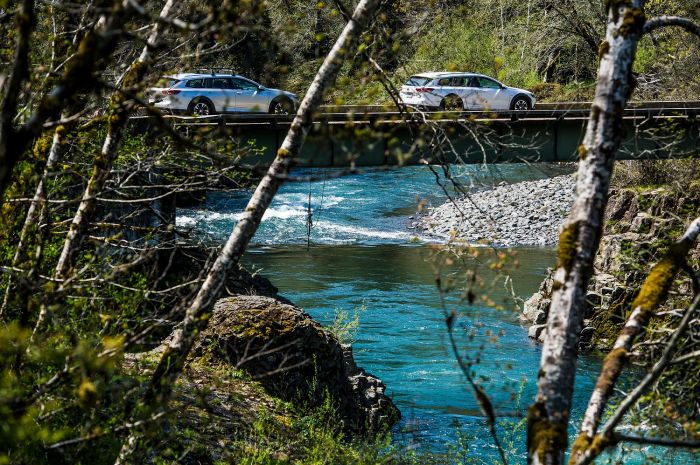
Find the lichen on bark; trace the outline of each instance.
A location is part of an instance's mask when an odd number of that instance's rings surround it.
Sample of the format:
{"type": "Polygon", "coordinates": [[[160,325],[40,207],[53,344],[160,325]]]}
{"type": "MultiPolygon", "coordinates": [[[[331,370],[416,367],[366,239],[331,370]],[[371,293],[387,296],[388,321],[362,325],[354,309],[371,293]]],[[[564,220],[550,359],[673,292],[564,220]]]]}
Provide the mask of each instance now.
{"type": "Polygon", "coordinates": [[[545,463],[547,455],[562,455],[566,447],[567,437],[566,428],[561,425],[553,423],[549,420],[543,402],[537,402],[528,408],[528,457],[536,456],[540,463],[545,463]]]}
{"type": "Polygon", "coordinates": [[[560,233],[558,251],[558,267],[565,269],[568,274],[577,252],[577,246],[579,227],[579,222],[575,221],[565,226],[560,233]]]}

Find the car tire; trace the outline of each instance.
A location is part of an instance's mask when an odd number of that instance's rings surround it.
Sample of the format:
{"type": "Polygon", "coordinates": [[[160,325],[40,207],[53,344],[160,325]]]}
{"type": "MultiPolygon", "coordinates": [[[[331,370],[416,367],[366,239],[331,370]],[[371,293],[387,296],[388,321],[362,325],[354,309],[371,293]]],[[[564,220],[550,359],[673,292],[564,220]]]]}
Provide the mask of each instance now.
{"type": "Polygon", "coordinates": [[[188,114],[192,116],[205,116],[212,115],[216,114],[215,109],[213,105],[208,99],[202,98],[197,98],[192,101],[188,107],[188,114]]]}
{"type": "Polygon", "coordinates": [[[520,94],[522,95],[517,95],[513,99],[510,106],[510,110],[523,111],[530,110],[532,107],[531,100],[527,96],[520,94]]]}
{"type": "Polygon", "coordinates": [[[450,94],[443,99],[440,104],[440,110],[445,111],[464,111],[464,104],[462,100],[458,95],[450,94]]]}
{"type": "Polygon", "coordinates": [[[269,110],[269,114],[282,115],[289,115],[294,113],[294,104],[289,99],[285,98],[278,98],[273,99],[270,105],[269,110]]]}

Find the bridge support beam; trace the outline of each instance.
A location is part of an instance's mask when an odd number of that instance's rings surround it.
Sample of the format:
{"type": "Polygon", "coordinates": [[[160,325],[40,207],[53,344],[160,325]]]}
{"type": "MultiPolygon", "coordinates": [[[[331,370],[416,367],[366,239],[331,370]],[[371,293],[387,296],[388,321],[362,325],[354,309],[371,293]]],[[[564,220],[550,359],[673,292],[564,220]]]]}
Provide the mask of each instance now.
{"type": "MultiPolygon", "coordinates": [[[[518,117],[483,113],[453,115],[450,119],[438,119],[433,115],[411,114],[411,120],[403,121],[400,114],[322,114],[312,127],[300,154],[297,167],[358,167],[436,163],[461,163],[466,164],[520,162],[528,163],[578,161],[580,145],[588,119],[586,110],[543,112],[531,111],[518,117]]],[[[651,159],[682,158],[700,155],[700,121],[690,109],[676,112],[667,110],[628,109],[623,120],[626,137],[616,159],[651,159]]],[[[258,149],[256,154],[245,157],[243,163],[267,165],[273,160],[291,122],[289,118],[266,115],[220,115],[206,118],[172,118],[172,125],[179,130],[192,134],[197,128],[217,126],[238,140],[241,148],[247,147],[250,142],[258,149]]],[[[132,119],[132,129],[145,132],[151,126],[148,118],[132,119]]]]}

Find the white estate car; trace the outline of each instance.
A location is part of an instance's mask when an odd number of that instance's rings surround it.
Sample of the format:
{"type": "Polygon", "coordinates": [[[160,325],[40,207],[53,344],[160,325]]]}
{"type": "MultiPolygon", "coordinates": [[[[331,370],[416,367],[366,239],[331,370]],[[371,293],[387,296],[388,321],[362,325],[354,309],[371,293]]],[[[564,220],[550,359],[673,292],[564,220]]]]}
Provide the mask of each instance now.
{"type": "Polygon", "coordinates": [[[166,77],[161,81],[163,86],[149,89],[150,96],[149,103],[159,109],[175,113],[182,113],[199,116],[231,112],[255,112],[281,114],[293,114],[299,106],[299,100],[295,94],[281,90],[267,88],[238,74],[227,74],[211,73],[207,74],[189,73],[184,73],[166,77]]]}
{"type": "Polygon", "coordinates": [[[526,90],[506,86],[492,78],[480,74],[460,72],[430,72],[412,76],[401,88],[400,93],[401,98],[406,105],[424,109],[455,110],[528,110],[534,107],[536,99],[532,93],[526,90]]]}

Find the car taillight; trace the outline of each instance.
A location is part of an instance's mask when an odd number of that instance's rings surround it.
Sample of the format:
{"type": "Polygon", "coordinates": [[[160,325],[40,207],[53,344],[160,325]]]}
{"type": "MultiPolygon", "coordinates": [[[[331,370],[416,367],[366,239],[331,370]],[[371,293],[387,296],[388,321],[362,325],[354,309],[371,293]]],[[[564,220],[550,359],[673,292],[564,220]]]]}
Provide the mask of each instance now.
{"type": "Polygon", "coordinates": [[[419,88],[414,89],[418,92],[432,92],[436,89],[433,88],[423,87],[419,88]]]}
{"type": "Polygon", "coordinates": [[[175,95],[180,93],[181,91],[182,90],[167,89],[166,90],[162,90],[162,94],[165,95],[175,95]]]}

